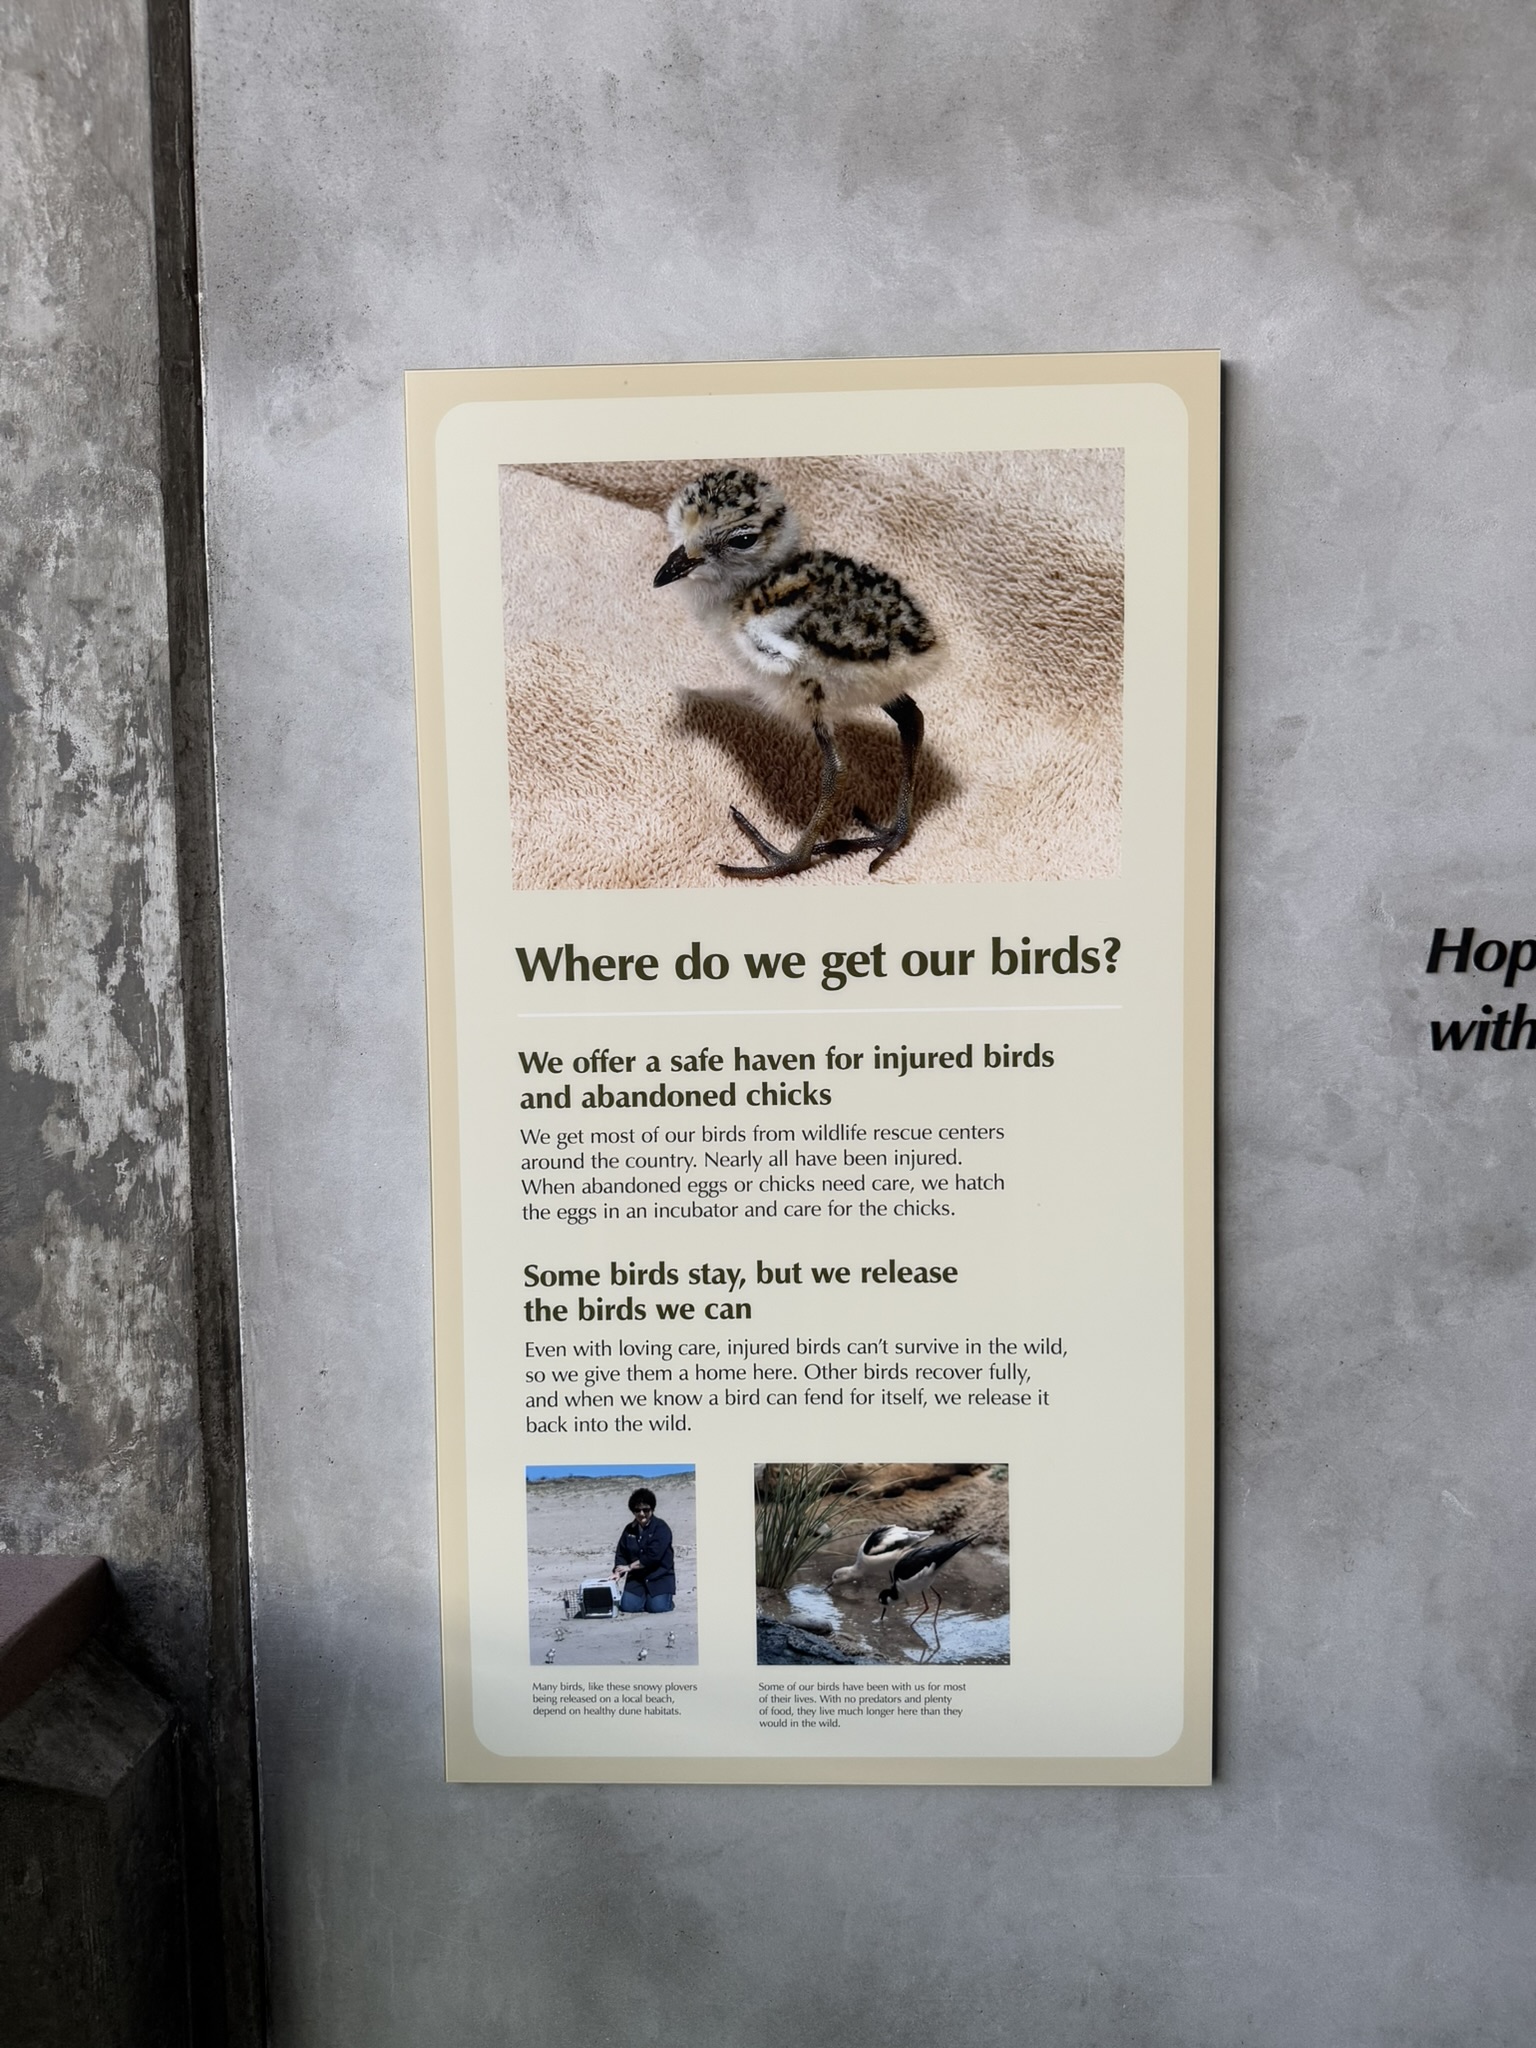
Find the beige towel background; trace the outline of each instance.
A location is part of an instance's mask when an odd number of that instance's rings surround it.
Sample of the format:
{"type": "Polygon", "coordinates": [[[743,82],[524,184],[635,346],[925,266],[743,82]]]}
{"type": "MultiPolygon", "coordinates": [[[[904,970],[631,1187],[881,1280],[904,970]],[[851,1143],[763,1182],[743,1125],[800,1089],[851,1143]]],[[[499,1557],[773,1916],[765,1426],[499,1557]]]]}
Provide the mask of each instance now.
{"type": "MultiPolygon", "coordinates": [[[[716,863],[757,858],[728,815],[733,802],[780,844],[793,840],[818,798],[819,758],[807,738],[724,694],[738,685],[733,660],[699,625],[681,591],[651,584],[670,546],[661,515],[673,492],[712,461],[504,468],[501,487],[509,773],[515,880],[523,888],[859,886],[1107,876],[1119,870],[1123,585],[1123,458],[1120,449],[738,460],[775,478],[798,508],[808,541],[895,572],[928,614],[944,643],[917,695],[927,722],[911,841],[871,878],[867,856],[849,856],[772,884],[729,880],[716,863]]],[[[847,770],[829,836],[850,827],[855,804],[883,824],[894,812],[901,756],[894,723],[876,708],[837,728],[847,770]]]]}

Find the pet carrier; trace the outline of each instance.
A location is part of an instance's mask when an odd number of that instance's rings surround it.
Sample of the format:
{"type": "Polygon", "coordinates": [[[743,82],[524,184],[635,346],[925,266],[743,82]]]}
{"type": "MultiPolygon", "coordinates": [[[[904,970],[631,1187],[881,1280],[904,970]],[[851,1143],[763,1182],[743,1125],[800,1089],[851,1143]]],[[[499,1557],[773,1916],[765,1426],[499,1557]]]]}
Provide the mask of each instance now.
{"type": "Polygon", "coordinates": [[[609,1577],[596,1577],[582,1580],[575,1591],[574,1618],[615,1618],[619,1612],[620,1589],[609,1577]]]}

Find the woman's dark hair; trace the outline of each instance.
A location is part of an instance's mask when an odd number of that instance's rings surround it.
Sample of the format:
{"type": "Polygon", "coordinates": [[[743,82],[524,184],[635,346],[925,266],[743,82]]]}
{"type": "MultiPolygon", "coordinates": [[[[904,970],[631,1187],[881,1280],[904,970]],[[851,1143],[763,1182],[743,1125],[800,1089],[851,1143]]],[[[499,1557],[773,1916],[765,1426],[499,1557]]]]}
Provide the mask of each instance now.
{"type": "Polygon", "coordinates": [[[655,1493],[646,1488],[640,1488],[631,1494],[627,1503],[629,1510],[633,1512],[643,1506],[648,1507],[654,1511],[657,1505],[655,1493]]]}

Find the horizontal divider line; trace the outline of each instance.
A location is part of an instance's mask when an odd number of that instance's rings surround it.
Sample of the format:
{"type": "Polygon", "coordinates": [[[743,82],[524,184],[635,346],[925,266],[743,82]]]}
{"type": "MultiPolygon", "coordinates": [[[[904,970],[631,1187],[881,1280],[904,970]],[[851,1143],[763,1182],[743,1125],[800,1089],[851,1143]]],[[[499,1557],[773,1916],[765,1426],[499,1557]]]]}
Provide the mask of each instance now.
{"type": "Polygon", "coordinates": [[[590,1019],[615,1021],[650,1018],[660,1019],[730,1017],[816,1016],[832,1019],[901,1015],[962,1015],[1022,1014],[1119,1011],[1123,1006],[1116,1004],[1045,1004],[1013,1006],[948,1006],[864,1008],[842,1012],[816,1008],[618,1012],[517,1012],[521,1021],[590,1019]]]}

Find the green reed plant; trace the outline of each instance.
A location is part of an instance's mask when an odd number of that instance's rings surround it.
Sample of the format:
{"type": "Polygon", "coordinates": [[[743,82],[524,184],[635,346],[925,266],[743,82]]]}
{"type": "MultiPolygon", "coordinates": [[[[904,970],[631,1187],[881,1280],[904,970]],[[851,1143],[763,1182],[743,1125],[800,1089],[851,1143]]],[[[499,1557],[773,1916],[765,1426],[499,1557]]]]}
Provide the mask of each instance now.
{"type": "Polygon", "coordinates": [[[783,1590],[810,1556],[859,1516],[859,1506],[835,1488],[843,1473],[842,1465],[787,1463],[763,1466],[758,1475],[756,1507],[756,1564],[758,1585],[783,1590]]]}

